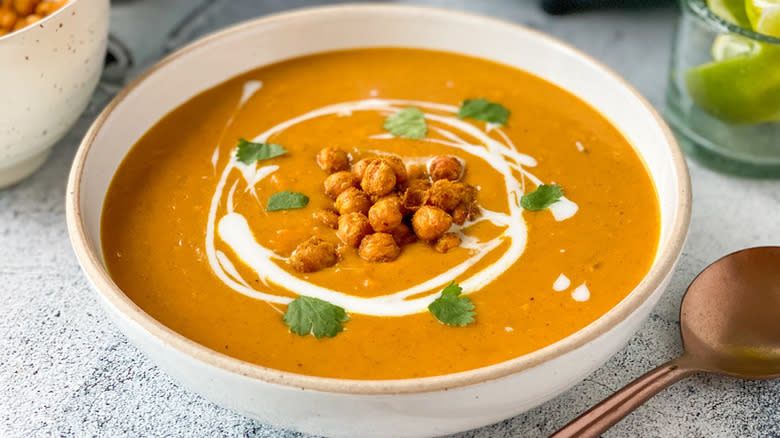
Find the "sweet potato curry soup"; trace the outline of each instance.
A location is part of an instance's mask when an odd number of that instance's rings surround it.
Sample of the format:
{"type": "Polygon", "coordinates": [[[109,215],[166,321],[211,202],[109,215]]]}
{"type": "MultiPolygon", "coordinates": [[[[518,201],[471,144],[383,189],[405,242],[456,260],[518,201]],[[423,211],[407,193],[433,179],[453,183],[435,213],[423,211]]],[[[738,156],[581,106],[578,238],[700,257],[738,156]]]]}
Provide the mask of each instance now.
{"type": "Polygon", "coordinates": [[[453,54],[409,49],[367,49],[319,54],[263,67],[232,79],[194,97],[163,118],[138,141],[121,164],[108,191],[102,216],[102,240],[105,262],[115,282],[143,310],[173,330],[220,353],[274,369],[319,376],[358,379],[391,379],[441,375],[495,364],[550,345],[598,319],[634,289],[653,263],[659,237],[659,206],[652,180],[631,144],[605,118],[579,98],[531,74],[487,61],[453,54]]]}

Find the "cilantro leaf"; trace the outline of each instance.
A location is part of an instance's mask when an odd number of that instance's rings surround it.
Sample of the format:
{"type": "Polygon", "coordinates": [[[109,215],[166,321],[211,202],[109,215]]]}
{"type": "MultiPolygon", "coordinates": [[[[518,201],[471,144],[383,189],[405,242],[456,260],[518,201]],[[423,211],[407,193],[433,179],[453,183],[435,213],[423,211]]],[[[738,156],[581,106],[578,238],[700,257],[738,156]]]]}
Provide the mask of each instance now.
{"type": "Polygon", "coordinates": [[[309,203],[309,198],[305,195],[301,193],[288,191],[283,191],[273,194],[269,199],[266,207],[266,211],[273,211],[293,209],[299,209],[304,207],[309,203]]]}
{"type": "Polygon", "coordinates": [[[243,138],[240,138],[236,154],[237,160],[245,164],[251,164],[259,160],[265,160],[279,156],[287,153],[286,149],[280,145],[276,144],[270,144],[250,142],[243,138]]]}
{"type": "Polygon", "coordinates": [[[283,317],[284,323],[289,327],[292,332],[302,336],[311,334],[318,339],[324,336],[333,337],[343,330],[341,323],[348,321],[349,317],[343,308],[320,299],[306,296],[300,296],[289,304],[288,308],[283,317]]]}
{"type": "Polygon", "coordinates": [[[474,321],[475,312],[473,312],[474,306],[469,297],[459,297],[463,289],[457,284],[452,282],[442,290],[441,296],[432,302],[428,307],[429,311],[443,324],[454,326],[465,326],[474,321]]]}
{"type": "Polygon", "coordinates": [[[482,97],[477,99],[467,99],[462,104],[457,115],[461,119],[466,118],[470,118],[500,125],[505,125],[510,113],[508,109],[497,103],[493,103],[482,97]]]}
{"type": "Polygon", "coordinates": [[[563,194],[562,188],[557,185],[549,185],[541,184],[533,192],[526,194],[521,198],[520,203],[523,208],[530,211],[536,211],[545,209],[549,207],[553,204],[559,201],[563,194]]]}
{"type": "Polygon", "coordinates": [[[427,125],[424,118],[424,113],[419,109],[415,107],[408,107],[386,118],[383,127],[395,136],[413,139],[425,138],[427,131],[427,125]]]}

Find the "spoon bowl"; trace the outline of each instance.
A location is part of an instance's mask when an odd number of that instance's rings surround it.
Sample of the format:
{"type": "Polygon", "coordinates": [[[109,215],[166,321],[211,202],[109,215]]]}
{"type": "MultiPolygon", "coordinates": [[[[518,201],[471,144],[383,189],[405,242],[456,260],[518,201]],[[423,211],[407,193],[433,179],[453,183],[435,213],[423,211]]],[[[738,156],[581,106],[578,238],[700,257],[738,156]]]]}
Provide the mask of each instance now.
{"type": "Polygon", "coordinates": [[[780,247],[757,247],[736,252],[724,257],[707,267],[690,285],[683,299],[680,316],[681,333],[685,352],[681,357],[674,359],[643,375],[574,420],[550,437],[555,438],[573,437],[584,438],[596,438],[658,392],[681,379],[697,372],[708,372],[746,379],[771,379],[780,377],[780,247]]]}
{"type": "Polygon", "coordinates": [[[715,262],[702,272],[690,285],[685,295],[681,308],[681,332],[686,354],[691,366],[707,371],[736,377],[754,379],[768,379],[780,377],[780,267],[780,247],[761,247],[738,251],[715,262]]]}

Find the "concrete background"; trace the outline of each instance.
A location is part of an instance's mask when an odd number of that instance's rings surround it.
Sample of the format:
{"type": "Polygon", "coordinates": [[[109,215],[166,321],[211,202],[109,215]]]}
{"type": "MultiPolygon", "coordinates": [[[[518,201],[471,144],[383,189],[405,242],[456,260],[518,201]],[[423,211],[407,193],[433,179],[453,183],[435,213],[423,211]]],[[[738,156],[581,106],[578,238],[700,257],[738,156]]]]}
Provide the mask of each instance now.
{"type": "MultiPolygon", "coordinates": [[[[115,86],[106,82],[74,129],[57,146],[44,168],[27,180],[0,193],[0,437],[61,436],[196,436],[298,437],[303,435],[255,422],[221,408],[177,385],[131,346],[105,316],[72,254],[65,226],[63,201],[68,170],[79,140],[115,86]]],[[[525,414],[457,437],[544,437],[629,381],[681,352],[678,315],[680,299],[687,285],[702,268],[726,253],[753,245],[780,244],[780,182],[741,179],[720,175],[690,162],[694,197],[693,218],[688,242],[672,284],[647,322],[622,351],[571,391],[525,414]]],[[[563,17],[546,17],[532,1],[514,0],[475,1],[435,1],[414,2],[469,10],[510,20],[552,34],[605,62],[640,90],[656,107],[662,107],[675,14],[672,6],[639,11],[601,11],[563,17]]],[[[691,377],[655,397],[604,435],[610,437],[780,437],[780,381],[751,382],[704,375],[691,377]]],[[[111,26],[136,59],[131,76],[164,53],[201,34],[232,23],[271,12],[325,2],[271,0],[262,2],[243,0],[207,2],[208,6],[189,0],[115,2],[111,26]]]]}

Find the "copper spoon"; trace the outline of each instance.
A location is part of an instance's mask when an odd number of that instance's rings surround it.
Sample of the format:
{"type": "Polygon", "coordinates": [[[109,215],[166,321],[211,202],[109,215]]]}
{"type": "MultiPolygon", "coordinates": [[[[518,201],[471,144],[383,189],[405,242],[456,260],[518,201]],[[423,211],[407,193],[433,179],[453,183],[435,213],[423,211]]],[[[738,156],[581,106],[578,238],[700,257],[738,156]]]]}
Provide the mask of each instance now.
{"type": "Polygon", "coordinates": [[[580,437],[598,437],[640,405],[666,387],[689,375],[699,372],[707,372],[747,379],[771,379],[780,377],[780,247],[758,247],[735,252],[716,261],[695,278],[687,290],[682,303],[680,317],[682,339],[685,351],[681,357],[672,360],[645,374],[589,410],[554,434],[549,438],[580,437]]]}

